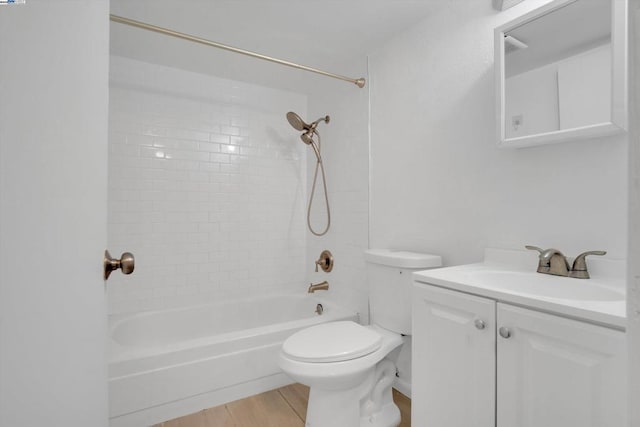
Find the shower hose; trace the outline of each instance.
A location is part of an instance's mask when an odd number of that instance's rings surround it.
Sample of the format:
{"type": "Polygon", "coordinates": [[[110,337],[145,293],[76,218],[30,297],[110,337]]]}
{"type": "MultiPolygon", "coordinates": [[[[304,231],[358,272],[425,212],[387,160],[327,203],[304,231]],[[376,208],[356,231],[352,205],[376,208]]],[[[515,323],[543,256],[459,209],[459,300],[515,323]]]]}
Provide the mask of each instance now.
{"type": "Polygon", "coordinates": [[[318,148],[317,152],[318,154],[317,159],[311,192],[309,199],[307,213],[307,224],[310,232],[316,236],[322,236],[326,234],[330,227],[331,219],[329,203],[327,191],[326,178],[322,160],[320,153],[320,135],[316,132],[315,134],[318,138],[318,148]],[[316,232],[312,227],[310,218],[311,214],[311,209],[315,193],[316,184],[319,170],[322,172],[322,180],[325,199],[325,203],[327,215],[327,221],[326,226],[322,232],[316,232]]]}

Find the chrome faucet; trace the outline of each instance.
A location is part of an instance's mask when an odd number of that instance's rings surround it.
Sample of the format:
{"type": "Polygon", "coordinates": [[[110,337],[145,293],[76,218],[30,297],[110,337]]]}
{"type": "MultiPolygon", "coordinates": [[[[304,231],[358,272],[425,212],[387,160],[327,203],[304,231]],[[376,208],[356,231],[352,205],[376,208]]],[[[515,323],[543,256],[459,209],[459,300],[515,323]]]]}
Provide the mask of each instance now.
{"type": "Polygon", "coordinates": [[[329,289],[329,285],[327,281],[323,281],[323,282],[316,284],[310,284],[308,289],[308,293],[313,293],[318,290],[327,290],[329,289]]]}
{"type": "Polygon", "coordinates": [[[531,250],[535,250],[539,252],[539,262],[537,270],[538,273],[548,274],[576,278],[587,279],[590,277],[587,269],[585,257],[589,255],[605,255],[607,251],[589,251],[578,255],[574,261],[572,268],[570,268],[567,259],[559,250],[552,248],[544,250],[538,247],[528,245],[524,248],[531,250]]]}

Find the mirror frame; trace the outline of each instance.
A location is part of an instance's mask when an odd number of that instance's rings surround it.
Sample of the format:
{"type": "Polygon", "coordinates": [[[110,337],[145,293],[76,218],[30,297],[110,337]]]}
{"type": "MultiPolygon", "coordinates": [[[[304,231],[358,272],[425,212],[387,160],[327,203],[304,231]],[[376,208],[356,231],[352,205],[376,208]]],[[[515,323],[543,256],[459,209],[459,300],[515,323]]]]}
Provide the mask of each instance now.
{"type": "Polygon", "coordinates": [[[527,147],[611,135],[626,131],[628,118],[627,97],[627,37],[628,33],[627,24],[627,0],[609,0],[612,5],[611,41],[612,53],[612,86],[611,121],[587,126],[529,135],[513,138],[506,138],[505,97],[505,56],[504,35],[515,28],[578,0],[554,0],[549,3],[502,25],[496,28],[494,32],[495,66],[496,115],[497,133],[500,137],[498,147],[509,148],[527,147]]]}

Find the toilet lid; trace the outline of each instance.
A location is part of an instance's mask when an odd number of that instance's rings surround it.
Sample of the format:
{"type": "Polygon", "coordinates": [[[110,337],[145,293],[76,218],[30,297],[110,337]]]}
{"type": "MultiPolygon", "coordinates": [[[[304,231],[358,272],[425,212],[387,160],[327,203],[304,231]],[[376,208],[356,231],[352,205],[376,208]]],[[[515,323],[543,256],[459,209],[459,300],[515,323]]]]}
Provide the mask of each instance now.
{"type": "Polygon", "coordinates": [[[308,328],[295,333],[284,342],[282,347],[283,353],[292,359],[307,362],[335,362],[349,360],[361,357],[376,351],[382,345],[382,336],[375,331],[362,326],[352,321],[338,321],[326,323],[308,328]]]}

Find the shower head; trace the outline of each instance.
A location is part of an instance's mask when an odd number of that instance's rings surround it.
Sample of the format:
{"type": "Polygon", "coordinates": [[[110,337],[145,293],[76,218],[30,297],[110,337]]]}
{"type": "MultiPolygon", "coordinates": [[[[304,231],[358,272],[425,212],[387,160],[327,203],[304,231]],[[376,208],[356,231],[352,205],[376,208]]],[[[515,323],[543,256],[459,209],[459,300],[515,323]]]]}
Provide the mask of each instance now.
{"type": "Polygon", "coordinates": [[[286,116],[289,123],[293,128],[299,131],[304,131],[308,132],[311,130],[315,131],[317,124],[322,121],[326,121],[324,122],[329,124],[330,118],[328,115],[324,117],[318,119],[310,124],[308,124],[301,119],[299,115],[294,112],[287,112],[286,116]]]}
{"type": "Polygon", "coordinates": [[[293,128],[299,131],[302,131],[308,129],[309,127],[296,113],[292,112],[288,112],[286,115],[288,121],[293,128]]]}
{"type": "Polygon", "coordinates": [[[305,132],[301,135],[301,139],[306,145],[311,145],[318,160],[318,162],[322,162],[318,146],[313,139],[314,134],[320,135],[316,130],[318,123],[322,121],[329,124],[330,118],[328,115],[318,119],[310,124],[305,123],[295,112],[288,112],[286,116],[289,123],[296,130],[305,132]]]}

